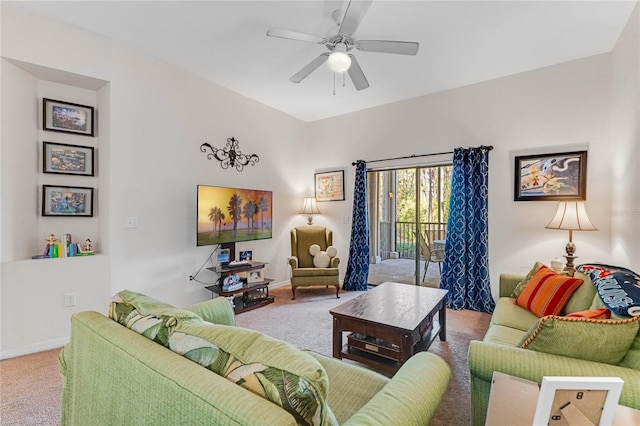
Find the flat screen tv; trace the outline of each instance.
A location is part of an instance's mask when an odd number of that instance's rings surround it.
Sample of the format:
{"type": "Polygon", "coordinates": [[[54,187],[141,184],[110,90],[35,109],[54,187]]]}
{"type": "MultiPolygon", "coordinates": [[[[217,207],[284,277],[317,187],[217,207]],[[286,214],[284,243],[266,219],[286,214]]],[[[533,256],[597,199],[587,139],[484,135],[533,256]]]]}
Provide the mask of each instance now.
{"type": "MultiPolygon", "coordinates": [[[[272,191],[223,187],[202,185],[197,185],[197,246],[216,245],[230,246],[230,243],[272,238],[272,191]]],[[[235,253],[231,253],[232,259],[235,253]]]]}

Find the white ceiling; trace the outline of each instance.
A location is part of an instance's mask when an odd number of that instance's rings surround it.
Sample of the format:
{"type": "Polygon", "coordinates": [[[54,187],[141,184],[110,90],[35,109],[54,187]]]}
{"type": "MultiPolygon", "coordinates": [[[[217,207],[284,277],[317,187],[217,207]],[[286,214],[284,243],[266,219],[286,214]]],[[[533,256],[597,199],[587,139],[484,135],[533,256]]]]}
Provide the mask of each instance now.
{"type": "Polygon", "coordinates": [[[298,85],[287,80],[302,67],[326,50],[325,46],[269,37],[265,33],[272,26],[322,36],[334,25],[331,16],[332,11],[345,7],[345,1],[2,1],[32,13],[49,16],[125,43],[250,98],[305,121],[313,121],[547,66],[611,51],[637,1],[381,1],[374,1],[355,34],[357,39],[385,39],[420,42],[418,56],[406,56],[354,51],[371,86],[367,89],[357,92],[348,78],[344,88],[339,76],[333,96],[334,75],[324,64],[298,85]]]}

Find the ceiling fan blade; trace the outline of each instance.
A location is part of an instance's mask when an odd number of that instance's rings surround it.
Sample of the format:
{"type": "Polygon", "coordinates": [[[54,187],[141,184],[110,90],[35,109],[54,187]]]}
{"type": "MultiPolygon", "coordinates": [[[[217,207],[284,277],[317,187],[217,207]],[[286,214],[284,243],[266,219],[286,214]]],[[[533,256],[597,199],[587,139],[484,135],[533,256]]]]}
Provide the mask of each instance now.
{"type": "Polygon", "coordinates": [[[299,83],[305,78],[312,72],[325,62],[330,54],[331,53],[327,52],[322,54],[313,60],[294,75],[288,80],[294,83],[299,83]]]}
{"type": "Polygon", "coordinates": [[[294,40],[314,43],[321,44],[325,44],[327,41],[327,39],[318,36],[301,33],[284,29],[276,28],[271,28],[266,32],[267,36],[275,37],[294,40]]]}
{"type": "Polygon", "coordinates": [[[355,57],[351,54],[348,54],[352,61],[350,68],[348,70],[349,75],[354,85],[357,90],[362,90],[368,88],[369,84],[360,66],[355,57]]]}
{"type": "Polygon", "coordinates": [[[348,4],[339,29],[339,33],[345,35],[352,35],[357,29],[364,16],[368,10],[373,0],[351,0],[348,4]]]}
{"type": "Polygon", "coordinates": [[[419,43],[415,42],[380,40],[360,40],[356,42],[356,48],[361,51],[408,55],[416,55],[419,49],[419,43]]]}

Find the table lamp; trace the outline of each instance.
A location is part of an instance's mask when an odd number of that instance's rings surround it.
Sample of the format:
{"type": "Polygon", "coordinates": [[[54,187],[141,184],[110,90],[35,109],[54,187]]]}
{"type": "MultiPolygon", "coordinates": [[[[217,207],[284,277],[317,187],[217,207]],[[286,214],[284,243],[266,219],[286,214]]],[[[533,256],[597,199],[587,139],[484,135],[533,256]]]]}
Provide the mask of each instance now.
{"type": "Polygon", "coordinates": [[[321,214],[317,206],[315,197],[305,197],[304,199],[303,206],[299,214],[308,214],[308,225],[313,225],[313,214],[321,214]]]}
{"type": "Polygon", "coordinates": [[[583,202],[560,202],[555,217],[544,227],[548,229],[569,230],[569,241],[565,248],[567,254],[562,256],[568,260],[564,270],[573,274],[575,272],[574,261],[578,256],[574,256],[576,247],[572,240],[573,230],[586,231],[594,231],[598,230],[591,222],[588,216],[583,202]]]}

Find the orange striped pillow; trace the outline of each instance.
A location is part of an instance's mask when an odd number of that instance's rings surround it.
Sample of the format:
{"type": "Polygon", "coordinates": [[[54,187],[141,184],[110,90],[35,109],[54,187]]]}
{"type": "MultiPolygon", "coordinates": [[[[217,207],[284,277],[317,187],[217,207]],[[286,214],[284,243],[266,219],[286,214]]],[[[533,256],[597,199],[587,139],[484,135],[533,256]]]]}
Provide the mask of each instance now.
{"type": "Polygon", "coordinates": [[[599,308],[597,309],[593,309],[576,312],[565,315],[565,317],[587,318],[592,319],[611,319],[611,311],[605,308],[599,308]]]}
{"type": "Polygon", "coordinates": [[[583,283],[582,279],[560,275],[543,265],[534,275],[516,299],[514,303],[540,317],[548,315],[558,315],[576,289],[583,283]]]}

